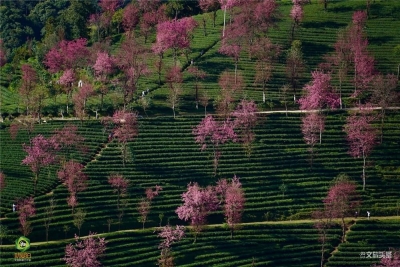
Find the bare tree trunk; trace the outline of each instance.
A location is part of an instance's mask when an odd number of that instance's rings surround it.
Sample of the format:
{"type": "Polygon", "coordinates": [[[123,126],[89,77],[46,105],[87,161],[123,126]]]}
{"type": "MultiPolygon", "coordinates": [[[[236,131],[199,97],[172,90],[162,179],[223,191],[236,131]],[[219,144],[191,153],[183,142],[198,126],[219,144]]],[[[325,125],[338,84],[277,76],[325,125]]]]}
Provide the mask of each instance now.
{"type": "Polygon", "coordinates": [[[225,32],[226,22],[226,7],[225,5],[224,12],[224,17],[223,32],[223,38],[225,36],[225,32]]]}
{"type": "Polygon", "coordinates": [[[37,184],[39,173],[35,173],[35,177],[33,178],[34,186],[34,195],[36,195],[37,184]]]}
{"type": "Polygon", "coordinates": [[[344,217],[340,218],[342,219],[342,243],[344,243],[345,237],[345,224],[344,217]]]}
{"type": "Polygon", "coordinates": [[[362,174],[363,182],[363,191],[365,191],[366,181],[365,173],[366,163],[366,156],[364,150],[363,153],[363,170],[362,174]]]}
{"type": "Polygon", "coordinates": [[[204,15],[202,19],[203,27],[203,32],[204,36],[207,36],[206,25],[206,18],[205,20],[204,15]]]}
{"type": "Polygon", "coordinates": [[[235,60],[235,84],[237,84],[237,70],[238,62],[239,61],[235,60]]]}
{"type": "Polygon", "coordinates": [[[291,30],[291,44],[293,41],[294,37],[295,23],[293,22],[291,30]]]}
{"type": "Polygon", "coordinates": [[[383,132],[384,124],[385,110],[382,106],[381,108],[382,109],[381,112],[381,125],[380,129],[381,127],[380,132],[381,130],[380,137],[380,141],[382,145],[383,141],[383,132]]]}
{"type": "Polygon", "coordinates": [[[265,86],[266,88],[265,82],[264,80],[263,85],[263,103],[267,102],[266,101],[265,86]]]}
{"type": "Polygon", "coordinates": [[[198,101],[199,103],[198,96],[198,79],[196,76],[195,89],[195,95],[196,109],[198,109],[198,101]]]}
{"type": "Polygon", "coordinates": [[[320,138],[320,145],[322,142],[322,131],[321,127],[319,132],[320,138]]]}
{"type": "Polygon", "coordinates": [[[216,12],[218,11],[214,11],[213,14],[213,25],[214,29],[216,25],[216,19],[217,13],[216,12]]]}
{"type": "Polygon", "coordinates": [[[174,48],[173,53],[174,66],[176,66],[177,60],[177,50],[178,49],[174,48]]]}
{"type": "MultiPolygon", "coordinates": [[[[324,257],[325,241],[325,237],[323,237],[324,240],[322,241],[321,252],[321,258],[320,267],[323,267],[324,257]]],[[[325,234],[326,233],[322,234],[325,235],[325,234]]]]}
{"type": "Polygon", "coordinates": [[[314,153],[314,149],[315,148],[311,147],[311,170],[313,170],[313,163],[314,153]]]}
{"type": "Polygon", "coordinates": [[[343,78],[339,77],[339,93],[340,109],[344,108],[343,107],[342,104],[342,79],[343,78]]]}

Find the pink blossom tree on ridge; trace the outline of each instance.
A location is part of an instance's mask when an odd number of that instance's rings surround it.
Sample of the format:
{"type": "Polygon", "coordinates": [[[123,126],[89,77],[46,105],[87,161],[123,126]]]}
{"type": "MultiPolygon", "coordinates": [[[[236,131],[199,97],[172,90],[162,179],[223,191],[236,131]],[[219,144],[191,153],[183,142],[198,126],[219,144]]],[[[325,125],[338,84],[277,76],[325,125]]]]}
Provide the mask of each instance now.
{"type": "Polygon", "coordinates": [[[218,208],[218,199],[215,191],[212,187],[202,188],[196,183],[189,183],[186,192],[182,194],[183,205],[179,206],[175,211],[180,219],[186,221],[190,221],[191,226],[194,233],[194,242],[195,244],[198,235],[201,231],[203,227],[206,222],[206,218],[208,214],[218,208]]]}
{"type": "Polygon", "coordinates": [[[39,177],[40,173],[41,173],[42,169],[56,162],[57,160],[56,152],[59,150],[59,145],[54,138],[46,138],[42,135],[38,135],[30,140],[30,145],[23,144],[23,150],[28,154],[22,162],[22,164],[29,166],[34,175],[33,179],[33,184],[34,194],[36,194],[36,190],[39,177]]]}

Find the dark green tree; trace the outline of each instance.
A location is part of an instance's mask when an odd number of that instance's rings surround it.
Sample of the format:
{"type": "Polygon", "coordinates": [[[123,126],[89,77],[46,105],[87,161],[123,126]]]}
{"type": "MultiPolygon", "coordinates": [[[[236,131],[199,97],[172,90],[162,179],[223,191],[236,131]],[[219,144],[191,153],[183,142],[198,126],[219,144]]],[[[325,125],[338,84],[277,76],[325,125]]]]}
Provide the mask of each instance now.
{"type": "Polygon", "coordinates": [[[66,39],[89,38],[89,30],[87,26],[87,21],[90,15],[91,14],[95,13],[96,7],[96,1],[92,0],[71,0],[69,6],[65,9],[60,12],[59,22],[58,26],[59,30],[64,30],[66,39]]]}

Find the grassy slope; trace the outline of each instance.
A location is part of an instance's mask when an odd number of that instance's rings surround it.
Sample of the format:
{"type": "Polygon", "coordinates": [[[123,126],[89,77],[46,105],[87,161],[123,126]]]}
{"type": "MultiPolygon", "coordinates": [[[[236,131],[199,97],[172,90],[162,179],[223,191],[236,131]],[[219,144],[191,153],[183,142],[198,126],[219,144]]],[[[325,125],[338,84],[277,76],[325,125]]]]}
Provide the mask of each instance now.
{"type": "MultiPolygon", "coordinates": [[[[336,39],[336,35],[339,29],[344,28],[351,22],[352,13],[357,10],[365,9],[364,1],[355,0],[353,1],[334,1],[330,3],[328,11],[322,11],[321,6],[314,3],[304,7],[305,13],[304,20],[300,28],[296,29],[295,38],[301,40],[303,44],[304,59],[307,65],[306,69],[301,80],[301,86],[309,81],[311,71],[322,61],[323,55],[333,50],[332,46],[336,39]]],[[[397,29],[400,28],[400,1],[375,1],[371,8],[371,14],[365,30],[369,41],[369,48],[376,60],[376,68],[383,73],[395,73],[399,58],[393,57],[393,48],[400,43],[400,37],[397,33],[397,29]]],[[[208,34],[205,38],[201,26],[195,30],[192,45],[192,51],[188,58],[194,59],[196,65],[208,73],[208,77],[204,83],[204,87],[213,99],[217,93],[218,86],[217,81],[221,72],[225,70],[233,70],[233,64],[232,60],[218,53],[220,33],[223,18],[222,13],[218,11],[217,22],[217,27],[213,28],[209,20],[206,28],[208,34]],[[205,52],[203,56],[199,56],[202,50],[205,52]]],[[[167,90],[165,86],[158,88],[156,74],[144,78],[139,82],[138,95],[140,95],[142,90],[151,89],[152,107],[149,114],[159,114],[172,113],[166,101],[167,90]]],[[[290,33],[291,22],[288,16],[291,6],[290,1],[281,1],[280,10],[283,15],[282,20],[278,22],[278,27],[267,34],[275,42],[281,45],[284,50],[290,46],[290,33]]],[[[268,98],[272,101],[272,105],[277,108],[283,107],[279,101],[279,88],[286,83],[285,72],[285,52],[282,52],[278,62],[274,65],[273,76],[268,86],[268,98]]],[[[254,70],[254,62],[244,53],[239,62],[239,69],[244,76],[246,83],[245,94],[248,98],[261,102],[261,91],[253,84],[254,70]]],[[[17,112],[17,99],[16,90],[11,91],[5,87],[9,84],[4,80],[9,77],[9,73],[2,73],[1,91],[3,96],[1,100],[2,112],[17,112]]],[[[180,109],[181,113],[194,112],[194,99],[193,81],[185,74],[183,101],[180,109]]],[[[344,97],[348,96],[353,91],[349,80],[344,86],[344,97]]],[[[164,63],[167,68],[173,64],[168,51],[165,58],[164,63]]],[[[113,105],[113,101],[120,98],[110,95],[106,100],[107,105],[113,105]]],[[[88,106],[94,108],[98,103],[98,98],[94,98],[88,102],[88,106]]],[[[185,57],[181,56],[178,61],[178,65],[185,67],[186,61],[185,57]]],[[[59,104],[65,102],[63,95],[58,101],[59,104]]],[[[195,18],[201,23],[201,14],[195,18]]],[[[139,108],[139,104],[133,104],[133,108],[139,108]]],[[[154,40],[154,35],[147,44],[154,40]]],[[[53,104],[51,99],[48,104],[53,104]]]]}
{"type": "MultiPolygon", "coordinates": [[[[164,190],[155,200],[146,227],[158,226],[160,213],[164,213],[163,224],[168,220],[171,224],[180,223],[173,212],[180,203],[179,196],[184,190],[188,181],[196,181],[203,185],[214,184],[218,177],[232,177],[235,173],[241,178],[247,197],[246,211],[243,218],[245,222],[261,221],[266,219],[273,220],[308,218],[310,210],[320,206],[330,180],[340,172],[346,172],[353,179],[360,183],[361,162],[350,158],[346,152],[346,147],[341,130],[344,117],[342,112],[328,117],[327,130],[323,137],[323,145],[317,148],[317,155],[312,172],[307,162],[308,155],[299,130],[299,115],[293,114],[286,118],[284,114],[271,115],[261,121],[256,130],[257,136],[252,156],[246,160],[242,148],[236,144],[230,145],[224,149],[217,177],[212,176],[211,160],[208,153],[199,153],[198,146],[192,141],[191,128],[199,121],[200,117],[188,117],[175,120],[168,118],[151,118],[141,120],[140,134],[136,142],[131,143],[133,159],[123,168],[119,150],[116,143],[110,143],[87,165],[86,172],[91,180],[89,190],[78,194],[79,206],[87,210],[88,214],[81,232],[95,231],[100,233],[107,232],[107,218],[114,219],[111,230],[124,229],[137,229],[142,226],[136,221],[137,215],[136,206],[146,187],[158,184],[163,186],[164,190]],[[116,223],[115,196],[107,183],[107,175],[119,172],[131,180],[132,186],[129,191],[128,204],[121,227],[116,223]],[[279,189],[283,181],[287,187],[284,197],[279,189]]],[[[395,215],[399,186],[398,181],[391,179],[381,180],[382,170],[370,166],[368,170],[367,190],[363,195],[362,215],[368,209],[375,215],[395,215]]],[[[33,232],[30,237],[33,242],[44,240],[43,212],[49,198],[54,196],[57,201],[54,222],[50,230],[50,241],[64,238],[63,226],[71,227],[66,236],[72,236],[76,231],[72,223],[71,212],[65,201],[68,194],[63,186],[57,186],[50,195],[42,195],[35,198],[38,215],[32,220],[33,232]]],[[[9,149],[3,151],[2,158],[6,158],[8,163],[2,166],[11,183],[25,181],[23,186],[7,187],[4,193],[6,204],[2,209],[10,207],[13,197],[31,193],[30,171],[26,170],[24,175],[20,170],[19,160],[12,160],[11,155],[19,155],[22,159],[23,153],[19,145],[23,138],[23,133],[17,141],[10,141],[9,149]]],[[[385,129],[385,142],[375,150],[371,158],[376,166],[398,166],[400,155],[394,144],[400,134],[400,119],[398,115],[390,115],[391,122],[385,129]]],[[[95,145],[92,150],[96,151],[106,141],[99,124],[79,128],[95,145]]],[[[8,212],[8,219],[1,222],[16,232],[5,239],[7,244],[19,235],[16,215],[8,212]]],[[[42,179],[40,192],[48,192],[52,185],[46,183],[57,183],[54,174],[50,174],[51,179],[42,179]]],[[[61,127],[60,123],[50,122],[37,128],[37,132],[49,133],[56,127],[61,127]]],[[[224,220],[220,213],[215,213],[210,218],[210,223],[220,223],[224,220]]],[[[145,250],[154,255],[147,260],[153,261],[157,253],[154,245],[145,250]]],[[[6,137],[9,133],[2,129],[1,136],[6,137]]],[[[205,255],[210,252],[209,248],[203,248],[205,255]]],[[[386,175],[395,173],[390,170],[386,170],[386,175]]],[[[315,246],[315,234],[311,245],[315,246]]],[[[115,260],[116,255],[112,254],[111,259],[115,260]]],[[[115,249],[111,243],[110,251],[115,249]]],[[[318,256],[313,256],[314,262],[318,256]]]]}

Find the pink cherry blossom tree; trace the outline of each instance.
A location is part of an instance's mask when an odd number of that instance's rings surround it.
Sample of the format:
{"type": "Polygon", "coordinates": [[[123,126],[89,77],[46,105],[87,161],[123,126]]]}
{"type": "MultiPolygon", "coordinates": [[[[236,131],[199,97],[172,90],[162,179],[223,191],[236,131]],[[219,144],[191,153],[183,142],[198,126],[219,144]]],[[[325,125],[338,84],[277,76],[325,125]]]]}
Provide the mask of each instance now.
{"type": "Polygon", "coordinates": [[[102,12],[99,17],[101,28],[105,29],[104,30],[104,35],[106,36],[109,34],[111,26],[112,19],[119,6],[122,2],[119,0],[100,0],[99,3],[100,8],[101,7],[102,12]]]}
{"type": "Polygon", "coordinates": [[[250,48],[256,39],[268,33],[269,29],[276,26],[276,22],[279,20],[280,14],[277,8],[278,6],[275,0],[255,0],[241,1],[235,0],[237,1],[230,1],[232,7],[235,6],[231,15],[230,23],[224,31],[223,29],[223,41],[232,44],[237,44],[244,48],[246,46],[250,48]]]}
{"type": "Polygon", "coordinates": [[[153,44],[152,49],[153,52],[156,58],[156,59],[154,62],[154,66],[157,72],[158,78],[158,84],[161,85],[161,80],[162,70],[164,65],[163,60],[165,48],[161,45],[163,44],[153,44]]]}
{"type": "Polygon", "coordinates": [[[226,189],[224,198],[225,200],[224,208],[225,218],[228,225],[231,231],[231,240],[233,237],[233,233],[237,226],[241,221],[242,216],[244,207],[245,199],[244,194],[239,178],[235,175],[230,183],[226,189]]]}
{"type": "MultiPolygon", "coordinates": [[[[249,35],[251,41],[254,37],[262,36],[263,34],[268,32],[270,28],[276,27],[277,22],[281,16],[278,10],[278,3],[274,0],[263,0],[261,1],[254,1],[254,12],[252,17],[251,13],[251,9],[248,13],[247,11],[249,20],[248,21],[249,25],[247,27],[247,31],[251,34],[247,34],[249,35]]],[[[240,5],[245,6],[251,7],[244,1],[240,1],[240,5]]]]}
{"type": "Polygon", "coordinates": [[[305,95],[299,99],[300,109],[305,110],[321,109],[327,107],[333,109],[339,106],[339,96],[335,93],[331,84],[331,75],[328,73],[324,73],[321,71],[312,71],[312,76],[313,80],[303,88],[305,95]]]}
{"type": "Polygon", "coordinates": [[[168,225],[163,227],[162,227],[160,232],[157,237],[163,238],[162,242],[160,243],[159,248],[163,249],[166,248],[170,248],[173,243],[180,241],[184,236],[185,238],[185,228],[184,226],[176,225],[175,229],[168,225]]]}
{"type": "Polygon", "coordinates": [[[220,9],[220,5],[218,0],[198,0],[199,4],[199,6],[203,12],[203,26],[204,36],[208,35],[207,34],[206,29],[206,19],[205,17],[206,13],[210,12],[210,16],[211,16],[213,23],[213,27],[215,27],[215,23],[217,15],[217,11],[220,9]]]}
{"type": "Polygon", "coordinates": [[[315,151],[315,145],[322,142],[322,132],[324,131],[325,123],[325,118],[323,115],[316,113],[312,112],[314,113],[309,113],[305,116],[302,118],[302,122],[301,129],[303,134],[303,138],[305,142],[309,147],[308,149],[311,155],[311,159],[310,161],[311,167],[312,169],[315,151]]]}
{"type": "Polygon", "coordinates": [[[333,218],[337,218],[341,219],[342,233],[342,242],[344,242],[346,226],[344,219],[347,216],[353,214],[360,204],[359,197],[356,191],[356,184],[347,180],[339,180],[332,186],[331,186],[325,199],[324,198],[324,203],[326,207],[332,215],[333,218]]]}
{"type": "Polygon", "coordinates": [[[241,47],[237,42],[229,43],[224,39],[223,38],[222,44],[219,50],[218,50],[220,53],[232,58],[234,62],[235,69],[234,74],[235,72],[235,84],[237,81],[237,70],[239,59],[240,59],[241,47]]]}
{"type": "Polygon", "coordinates": [[[175,120],[176,113],[176,109],[179,105],[179,100],[181,93],[182,89],[183,77],[182,73],[179,67],[175,66],[174,66],[167,72],[166,77],[166,83],[168,84],[169,92],[167,99],[173,111],[173,115],[175,120]]]}
{"type": "Polygon", "coordinates": [[[238,105],[236,109],[232,112],[232,117],[234,117],[234,128],[237,135],[238,139],[243,145],[245,149],[247,155],[250,156],[251,152],[251,146],[255,138],[254,129],[257,123],[257,114],[258,110],[255,102],[243,99],[238,105]]]}
{"type": "Polygon", "coordinates": [[[76,115],[80,118],[82,123],[83,123],[83,119],[86,113],[85,111],[86,109],[86,105],[88,98],[94,95],[94,89],[92,84],[88,83],[84,83],[83,87],[79,87],[78,91],[73,95],[73,99],[74,107],[76,115]]]}
{"type": "Polygon", "coordinates": [[[365,97],[375,74],[374,63],[374,59],[368,51],[368,41],[364,30],[367,18],[367,13],[364,11],[356,11],[353,15],[351,24],[345,30],[339,31],[336,43],[334,45],[335,50],[333,54],[326,57],[326,64],[327,68],[335,73],[339,81],[340,106],[342,109],[342,85],[347,76],[348,72],[353,68],[353,75],[354,91],[351,97],[358,99],[360,104],[362,98],[365,97]]]}
{"type": "Polygon", "coordinates": [[[294,96],[294,102],[296,102],[296,91],[299,81],[300,77],[301,77],[304,70],[305,66],[303,58],[303,54],[301,50],[301,42],[298,40],[296,40],[292,42],[291,48],[287,51],[286,64],[286,75],[292,88],[294,96]]]}
{"type": "Polygon", "coordinates": [[[347,135],[347,140],[349,144],[349,154],[354,158],[362,158],[363,162],[362,174],[363,186],[363,190],[365,190],[366,182],[366,163],[368,157],[377,143],[377,130],[372,126],[372,122],[376,119],[374,115],[370,114],[373,112],[369,106],[364,107],[360,107],[360,112],[353,114],[348,117],[344,126],[344,130],[347,135]]]}
{"type": "Polygon", "coordinates": [[[194,233],[194,242],[195,244],[198,235],[201,231],[203,227],[206,223],[206,218],[210,212],[215,211],[218,207],[218,199],[215,192],[212,187],[202,188],[196,183],[190,183],[187,188],[187,192],[183,193],[182,196],[183,205],[178,207],[176,210],[179,219],[186,221],[190,221],[191,226],[194,233]]]}
{"type": "Polygon", "coordinates": [[[94,64],[93,67],[96,76],[100,78],[102,81],[106,79],[104,76],[111,74],[113,70],[114,66],[114,61],[110,55],[106,52],[97,52],[97,56],[94,64]]]}
{"type": "Polygon", "coordinates": [[[83,38],[70,41],[63,40],[51,49],[45,56],[44,64],[48,67],[49,72],[54,73],[64,70],[71,69],[76,70],[77,68],[85,66],[87,63],[88,56],[89,54],[86,46],[87,44],[87,40],[83,38]]]}
{"type": "Polygon", "coordinates": [[[228,188],[230,185],[227,179],[223,178],[223,179],[218,180],[214,189],[219,199],[219,205],[225,203],[225,198],[226,192],[228,188]]]}
{"type": "Polygon", "coordinates": [[[114,112],[113,117],[107,117],[102,120],[102,122],[105,126],[107,128],[111,127],[111,135],[117,140],[121,147],[121,154],[124,166],[128,159],[129,154],[128,147],[128,142],[134,141],[138,134],[137,112],[129,112],[122,110],[118,110],[114,112]]]}
{"type": "Polygon", "coordinates": [[[195,142],[201,145],[201,151],[204,151],[206,148],[211,146],[213,153],[214,161],[213,159],[214,175],[216,175],[219,159],[221,155],[221,150],[220,146],[230,141],[236,142],[237,137],[234,131],[234,123],[228,119],[229,120],[223,121],[217,121],[210,115],[208,115],[194,128],[192,132],[195,137],[195,142]]]}
{"type": "Polygon", "coordinates": [[[38,78],[36,70],[30,65],[28,64],[23,64],[21,67],[22,74],[22,78],[21,85],[19,89],[19,93],[21,97],[25,100],[24,101],[26,108],[26,112],[28,116],[30,109],[29,107],[33,104],[32,101],[32,94],[36,85],[38,81],[38,78]]]}
{"type": "Polygon", "coordinates": [[[85,152],[87,147],[84,144],[85,138],[79,134],[78,126],[70,124],[66,124],[63,128],[54,130],[52,137],[59,146],[59,150],[61,153],[63,159],[60,161],[66,161],[72,157],[71,153],[76,151],[85,152]]]}
{"type": "Polygon", "coordinates": [[[35,127],[35,121],[32,119],[27,119],[21,118],[21,119],[17,121],[15,119],[11,124],[9,130],[10,135],[11,139],[15,140],[19,131],[22,129],[25,130],[30,140],[35,127]]]}
{"type": "Polygon", "coordinates": [[[139,0],[138,3],[139,8],[141,11],[142,12],[148,12],[153,10],[157,10],[157,9],[161,3],[161,0],[139,0]]]}
{"type": "Polygon", "coordinates": [[[64,87],[62,87],[67,97],[66,107],[66,111],[68,114],[69,110],[69,106],[70,100],[74,87],[73,88],[73,83],[76,79],[76,77],[74,72],[72,69],[68,69],[64,71],[58,82],[63,86],[64,87]]]}
{"type": "Polygon", "coordinates": [[[162,47],[164,52],[169,49],[172,49],[173,51],[174,64],[176,65],[178,51],[182,49],[189,48],[191,39],[190,36],[192,32],[198,25],[196,21],[191,17],[188,17],[177,20],[172,20],[163,22],[158,24],[157,27],[156,46],[162,47]]]}
{"type": "Polygon", "coordinates": [[[227,10],[229,10],[234,7],[234,6],[238,4],[239,0],[218,0],[220,4],[222,10],[224,10],[224,17],[223,32],[222,37],[225,37],[226,17],[227,10]]]}
{"type": "Polygon", "coordinates": [[[140,215],[139,220],[142,224],[144,230],[144,226],[151,208],[152,200],[153,200],[155,196],[157,196],[162,189],[162,187],[157,185],[156,184],[154,192],[153,189],[150,187],[145,190],[146,198],[142,198],[138,206],[138,211],[140,215]]]}
{"type": "Polygon", "coordinates": [[[110,184],[113,189],[113,192],[117,194],[117,208],[119,211],[120,207],[120,199],[126,196],[130,181],[121,175],[117,174],[113,174],[115,175],[110,175],[108,179],[108,183],[110,184]]]}
{"type": "Polygon", "coordinates": [[[21,225],[20,229],[22,234],[25,236],[27,236],[31,233],[32,229],[31,225],[29,221],[30,217],[34,216],[36,212],[35,206],[34,205],[34,201],[33,197],[29,197],[27,198],[18,200],[16,206],[18,212],[20,225],[21,225]]]}
{"type": "Polygon", "coordinates": [[[242,74],[235,75],[228,71],[224,71],[220,76],[218,82],[220,89],[219,94],[215,102],[216,109],[219,115],[226,119],[227,119],[230,113],[234,107],[233,103],[234,101],[234,97],[242,92],[244,86],[244,82],[242,74]]]}
{"type": "Polygon", "coordinates": [[[36,194],[36,190],[39,177],[40,173],[41,173],[42,169],[56,162],[57,160],[56,152],[59,150],[59,145],[54,138],[46,138],[41,135],[37,135],[36,137],[32,138],[29,145],[23,144],[23,150],[28,154],[22,162],[22,164],[29,166],[34,175],[33,179],[33,184],[34,194],[36,194]]]}
{"type": "Polygon", "coordinates": [[[312,217],[315,221],[313,226],[317,229],[319,238],[318,239],[321,244],[321,254],[320,267],[323,267],[325,261],[325,257],[324,257],[326,250],[325,252],[325,247],[328,240],[328,229],[332,227],[333,223],[332,221],[333,217],[330,211],[325,206],[325,208],[315,211],[312,213],[312,217]]]}
{"type": "Polygon", "coordinates": [[[150,211],[150,201],[145,198],[142,198],[138,204],[137,209],[139,213],[139,216],[138,221],[142,223],[142,229],[144,229],[145,223],[147,220],[148,215],[150,211]]]}
{"type": "Polygon", "coordinates": [[[326,61],[333,66],[332,71],[339,80],[339,96],[340,110],[343,107],[342,102],[342,86],[348,74],[351,62],[351,53],[350,44],[348,41],[347,31],[338,31],[337,39],[334,45],[335,50],[332,56],[326,57],[326,61]]]}
{"type": "Polygon", "coordinates": [[[310,113],[302,118],[302,125],[301,127],[304,140],[309,147],[309,151],[311,155],[311,169],[313,165],[314,153],[314,147],[317,142],[322,143],[322,133],[324,129],[325,119],[323,115],[316,114],[326,107],[333,109],[340,105],[340,98],[334,91],[330,83],[331,79],[330,73],[325,73],[321,71],[313,71],[312,76],[313,80],[304,86],[303,91],[305,92],[304,96],[299,99],[300,109],[305,110],[317,110],[317,113],[310,113]]]}
{"type": "Polygon", "coordinates": [[[106,52],[98,52],[96,57],[95,64],[92,66],[94,70],[95,76],[95,80],[100,83],[99,84],[99,90],[101,101],[100,107],[102,108],[103,106],[104,95],[108,92],[108,89],[107,84],[110,84],[110,75],[114,72],[115,64],[113,58],[106,52]]]}
{"type": "Polygon", "coordinates": [[[201,87],[200,80],[204,80],[206,76],[206,72],[202,70],[195,66],[190,66],[187,70],[195,79],[195,95],[196,109],[198,109],[199,97],[199,90],[201,87]]]}
{"type": "Polygon", "coordinates": [[[299,26],[299,25],[303,19],[304,14],[303,9],[301,5],[298,0],[292,0],[293,4],[293,6],[290,12],[290,15],[293,21],[292,25],[291,34],[291,39],[293,42],[295,28],[299,26]]]}
{"type": "Polygon", "coordinates": [[[276,60],[279,55],[281,50],[280,46],[272,43],[270,39],[266,37],[257,38],[253,43],[250,49],[251,56],[256,58],[255,71],[256,71],[254,81],[255,84],[259,84],[262,86],[263,98],[263,104],[266,100],[266,90],[267,84],[270,79],[272,75],[273,65],[274,60],[276,60]]]}
{"type": "MultiPolygon", "coordinates": [[[[198,0],[199,6],[204,13],[209,12],[211,12],[216,13],[212,16],[216,18],[216,14],[217,11],[220,7],[219,1],[217,0],[198,0]]],[[[215,27],[215,19],[213,19],[213,27],[215,27]]]]}
{"type": "Polygon", "coordinates": [[[122,24],[124,29],[128,34],[129,35],[139,23],[140,15],[138,7],[132,3],[130,4],[129,4],[124,8],[123,15],[122,24]]]}
{"type": "Polygon", "coordinates": [[[74,212],[74,207],[78,205],[77,198],[77,193],[83,191],[87,189],[88,182],[88,177],[83,171],[85,167],[81,164],[73,160],[69,160],[71,161],[66,162],[57,174],[62,183],[66,186],[70,196],[67,201],[70,205],[72,209],[72,215],[74,212]]]}
{"type": "Polygon", "coordinates": [[[124,165],[128,157],[128,146],[127,148],[128,142],[132,141],[137,137],[138,133],[137,113],[135,112],[116,111],[113,116],[113,123],[118,126],[114,130],[114,136],[121,145],[123,161],[124,165]]]}
{"type": "Polygon", "coordinates": [[[108,183],[110,184],[113,189],[113,193],[117,194],[117,201],[118,221],[120,226],[122,219],[122,218],[124,214],[124,208],[126,207],[125,203],[120,200],[125,197],[127,195],[128,191],[129,183],[130,181],[121,175],[119,174],[112,174],[114,175],[110,175],[108,179],[108,183]]]}
{"type": "Polygon", "coordinates": [[[77,207],[78,203],[77,198],[75,194],[71,194],[68,198],[67,196],[67,205],[71,207],[72,215],[73,213],[74,209],[75,211],[75,207],[77,207]]]}
{"type": "MultiPolygon", "coordinates": [[[[146,0],[147,2],[152,4],[146,4],[146,7],[142,7],[141,3],[139,6],[140,11],[141,9],[142,15],[140,23],[140,32],[143,37],[144,35],[144,40],[146,44],[149,35],[155,31],[157,25],[167,20],[166,11],[165,13],[166,5],[164,5],[158,6],[158,5],[160,1],[158,0],[153,1],[151,0],[146,0]]],[[[139,1],[143,4],[143,0],[139,1]]]]}
{"type": "Polygon", "coordinates": [[[349,38],[348,42],[350,45],[350,49],[354,66],[354,83],[355,87],[354,90],[353,97],[357,97],[368,89],[368,86],[372,80],[375,72],[374,65],[374,58],[369,54],[367,49],[368,45],[368,41],[365,37],[364,30],[367,18],[367,13],[364,11],[357,11],[353,13],[352,24],[350,25],[348,37],[349,38]]]}
{"type": "Polygon", "coordinates": [[[371,265],[374,267],[396,267],[400,266],[400,250],[398,249],[390,249],[389,253],[387,251],[385,257],[381,258],[380,262],[377,264],[371,265]],[[388,254],[392,256],[390,257],[386,256],[389,255],[388,254]]]}
{"type": "Polygon", "coordinates": [[[383,139],[383,132],[384,122],[386,111],[390,106],[395,105],[400,98],[400,93],[396,92],[397,84],[398,83],[397,78],[394,74],[390,74],[386,75],[379,74],[374,77],[372,84],[372,90],[371,103],[381,108],[380,111],[381,126],[380,129],[381,136],[380,137],[382,143],[383,139]]]}
{"type": "Polygon", "coordinates": [[[156,185],[154,190],[150,187],[145,190],[146,198],[147,200],[151,201],[155,198],[154,197],[158,196],[160,190],[161,191],[162,191],[162,187],[157,185],[156,185]]]}
{"type": "Polygon", "coordinates": [[[89,233],[89,236],[80,241],[79,236],[75,235],[76,244],[68,244],[65,249],[65,255],[63,259],[69,267],[79,267],[83,266],[92,267],[96,267],[101,266],[99,259],[105,253],[106,247],[106,243],[105,238],[95,237],[96,233],[89,233]]]}
{"type": "Polygon", "coordinates": [[[87,44],[87,40],[83,38],[70,41],[63,40],[57,44],[45,55],[45,59],[43,63],[46,65],[50,73],[55,73],[63,71],[63,73],[58,82],[63,85],[63,89],[67,96],[67,114],[68,112],[69,101],[73,89],[72,85],[76,78],[75,74],[79,68],[83,68],[87,65],[90,54],[86,46],[87,44]]]}
{"type": "Polygon", "coordinates": [[[177,225],[174,230],[174,228],[168,225],[161,228],[161,232],[157,236],[163,238],[163,239],[159,246],[159,249],[161,249],[161,255],[159,260],[158,261],[158,265],[164,267],[174,266],[173,265],[173,257],[171,251],[171,245],[176,242],[180,241],[184,236],[185,238],[185,226],[181,226],[177,225]]]}
{"type": "Polygon", "coordinates": [[[122,88],[124,105],[124,109],[126,109],[127,104],[131,101],[134,93],[137,89],[139,80],[143,77],[148,75],[150,72],[148,68],[147,59],[149,55],[149,51],[143,46],[137,43],[136,39],[131,36],[131,37],[125,39],[121,45],[115,57],[115,61],[118,68],[123,74],[119,82],[122,88]]]}

